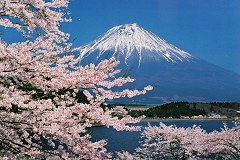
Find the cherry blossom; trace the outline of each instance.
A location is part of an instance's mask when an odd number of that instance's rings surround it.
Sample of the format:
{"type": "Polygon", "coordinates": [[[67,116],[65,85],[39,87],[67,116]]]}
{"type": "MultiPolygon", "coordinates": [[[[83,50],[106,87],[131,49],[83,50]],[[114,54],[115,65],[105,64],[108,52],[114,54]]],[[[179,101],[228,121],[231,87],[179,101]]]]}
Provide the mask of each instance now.
{"type": "Polygon", "coordinates": [[[236,160],[240,158],[240,126],[236,123],[235,127],[229,129],[226,125],[221,131],[215,131],[208,133],[204,130],[198,126],[194,126],[186,128],[181,127],[177,127],[173,125],[168,126],[162,123],[158,126],[149,126],[145,128],[142,134],[143,140],[140,147],[135,150],[137,151],[133,154],[126,152],[121,152],[117,153],[118,157],[117,159],[124,160],[122,159],[129,160],[146,159],[150,160],[159,159],[206,159],[236,159],[236,160]]]}
{"type": "Polygon", "coordinates": [[[143,94],[152,89],[149,85],[142,90],[124,90],[116,92],[111,90],[114,86],[121,86],[135,80],[128,77],[124,78],[119,75],[120,70],[115,70],[119,62],[112,58],[108,60],[104,60],[97,64],[92,64],[85,66],[78,66],[78,61],[74,56],[69,53],[71,45],[68,41],[70,35],[59,30],[61,22],[70,22],[71,20],[66,13],[68,0],[54,0],[50,1],[38,0],[2,0],[0,3],[0,25],[6,29],[11,28],[15,29],[23,34],[28,40],[21,42],[9,43],[3,39],[0,40],[0,115],[1,119],[0,124],[0,147],[5,148],[4,157],[11,157],[11,159],[20,159],[26,157],[44,159],[110,159],[112,155],[105,150],[106,140],[102,140],[95,142],[88,140],[91,136],[86,133],[86,129],[97,123],[112,127],[118,130],[137,130],[140,128],[127,124],[139,122],[141,118],[133,118],[126,114],[123,108],[119,107],[113,109],[100,106],[107,100],[124,97],[131,97],[143,94]],[[83,94],[87,97],[88,102],[82,102],[77,96],[83,94]]]}

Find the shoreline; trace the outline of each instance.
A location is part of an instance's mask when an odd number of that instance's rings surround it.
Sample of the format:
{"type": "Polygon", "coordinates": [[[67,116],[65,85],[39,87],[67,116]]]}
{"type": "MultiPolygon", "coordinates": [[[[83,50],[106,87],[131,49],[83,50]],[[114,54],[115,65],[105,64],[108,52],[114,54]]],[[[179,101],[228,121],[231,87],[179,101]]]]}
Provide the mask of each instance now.
{"type": "Polygon", "coordinates": [[[140,121],[142,122],[156,122],[160,121],[158,122],[163,121],[237,121],[233,118],[194,118],[190,119],[192,118],[187,119],[181,118],[177,119],[179,118],[145,118],[140,121]]]}
{"type": "MultiPolygon", "coordinates": [[[[234,118],[200,118],[192,119],[188,119],[178,118],[180,119],[174,118],[145,118],[140,121],[141,122],[166,122],[181,121],[197,121],[195,122],[200,121],[234,121],[239,122],[239,120],[235,120],[234,118]]],[[[104,126],[104,125],[97,123],[96,123],[92,125],[94,126],[92,127],[95,127],[104,126]]]]}

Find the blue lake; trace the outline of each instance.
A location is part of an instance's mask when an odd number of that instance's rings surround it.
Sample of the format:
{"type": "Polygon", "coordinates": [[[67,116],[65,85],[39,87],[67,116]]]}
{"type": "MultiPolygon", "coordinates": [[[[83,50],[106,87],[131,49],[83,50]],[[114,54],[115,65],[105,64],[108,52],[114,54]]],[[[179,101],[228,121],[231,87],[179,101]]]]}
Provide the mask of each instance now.
{"type": "MultiPolygon", "coordinates": [[[[108,139],[108,143],[106,147],[111,152],[124,150],[133,153],[135,148],[139,147],[139,141],[141,141],[141,132],[133,132],[121,131],[117,131],[112,128],[108,128],[104,126],[98,126],[90,128],[89,127],[88,131],[92,136],[91,141],[95,141],[103,139],[108,139]]],[[[210,132],[214,130],[220,130],[225,125],[222,123],[226,123],[229,128],[233,127],[234,123],[231,121],[210,120],[207,121],[193,120],[194,121],[186,120],[174,120],[170,121],[162,121],[163,123],[167,125],[171,125],[175,124],[178,127],[190,127],[194,125],[200,126],[208,132],[210,132]]],[[[149,123],[153,126],[159,126],[159,121],[152,121],[146,122],[148,121],[144,121],[139,123],[136,125],[144,126],[148,126],[148,122],[149,123]]]]}

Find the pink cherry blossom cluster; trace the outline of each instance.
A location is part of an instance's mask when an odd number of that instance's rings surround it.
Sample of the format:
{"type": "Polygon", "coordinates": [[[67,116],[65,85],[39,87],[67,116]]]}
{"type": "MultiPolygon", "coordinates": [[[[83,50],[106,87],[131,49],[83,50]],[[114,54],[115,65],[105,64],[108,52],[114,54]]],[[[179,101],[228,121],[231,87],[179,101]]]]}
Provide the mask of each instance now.
{"type": "Polygon", "coordinates": [[[135,150],[137,151],[133,154],[126,152],[118,152],[118,159],[125,160],[125,159],[129,160],[146,159],[150,160],[159,159],[221,159],[234,159],[236,160],[240,158],[240,126],[237,122],[234,128],[229,128],[225,127],[220,131],[215,131],[208,133],[204,130],[198,126],[196,126],[185,128],[181,127],[177,127],[173,125],[167,126],[161,122],[159,126],[147,126],[142,134],[143,141],[140,147],[135,150]]]}
{"type": "Polygon", "coordinates": [[[58,29],[60,24],[59,22],[65,21],[69,21],[72,19],[67,19],[64,15],[64,13],[55,10],[56,8],[60,8],[67,7],[68,1],[69,0],[53,0],[50,2],[46,2],[43,0],[1,0],[0,5],[0,24],[1,26],[14,28],[21,32],[26,36],[30,36],[28,35],[36,30],[36,28],[40,28],[43,32],[49,36],[53,36],[55,37],[59,36],[63,38],[64,40],[64,38],[67,34],[63,32],[58,29]],[[14,21],[12,18],[19,19],[14,21]]]}
{"type": "Polygon", "coordinates": [[[64,13],[62,8],[66,8],[69,0],[0,0],[0,25],[7,28],[11,27],[21,32],[25,37],[33,36],[25,42],[18,42],[10,44],[2,39],[0,41],[0,131],[0,148],[5,148],[4,156],[13,159],[19,159],[30,156],[30,158],[49,159],[106,159],[111,158],[111,154],[103,147],[107,144],[105,140],[94,142],[89,141],[90,135],[86,133],[86,128],[98,123],[120,130],[138,130],[139,127],[130,126],[129,123],[134,123],[139,122],[141,118],[131,118],[122,107],[113,108],[102,108],[101,106],[106,100],[110,99],[125,97],[131,97],[143,94],[152,89],[150,85],[141,90],[132,90],[126,89],[122,91],[115,92],[110,89],[115,86],[121,86],[134,80],[128,77],[118,77],[120,70],[115,69],[119,62],[114,59],[104,60],[97,65],[91,64],[87,66],[78,66],[78,60],[73,58],[75,56],[64,54],[70,51],[71,44],[67,43],[69,35],[59,30],[60,22],[69,21],[64,13]],[[75,97],[82,92],[87,97],[88,103],[81,102],[75,97]],[[47,145],[50,150],[43,146],[47,145]],[[42,143],[47,140],[46,144],[42,143]]]}

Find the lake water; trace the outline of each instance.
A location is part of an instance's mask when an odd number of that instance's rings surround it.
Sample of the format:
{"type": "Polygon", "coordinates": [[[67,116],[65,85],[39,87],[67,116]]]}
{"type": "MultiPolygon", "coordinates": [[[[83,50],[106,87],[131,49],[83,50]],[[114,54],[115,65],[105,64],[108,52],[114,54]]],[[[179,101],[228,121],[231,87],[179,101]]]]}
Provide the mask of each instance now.
{"type": "MultiPolygon", "coordinates": [[[[93,127],[88,129],[89,133],[92,135],[92,139],[90,140],[94,141],[104,139],[108,139],[108,143],[106,147],[109,151],[113,152],[114,151],[119,151],[124,150],[133,153],[135,148],[139,147],[139,141],[141,141],[140,135],[141,137],[141,132],[133,132],[121,131],[117,131],[112,128],[108,128],[104,126],[96,126],[98,127],[93,127]]],[[[231,121],[210,120],[206,121],[194,120],[193,121],[187,120],[173,120],[171,121],[162,121],[163,123],[167,125],[171,125],[175,124],[178,127],[190,127],[194,125],[194,124],[199,126],[199,125],[208,132],[210,132],[214,130],[219,130],[224,127],[223,123],[227,123],[228,127],[230,128],[234,126],[234,123],[231,121]]],[[[143,126],[148,126],[148,122],[149,123],[153,126],[159,126],[159,121],[154,121],[146,122],[148,121],[144,121],[139,123],[138,124],[138,125],[143,126]]]]}

